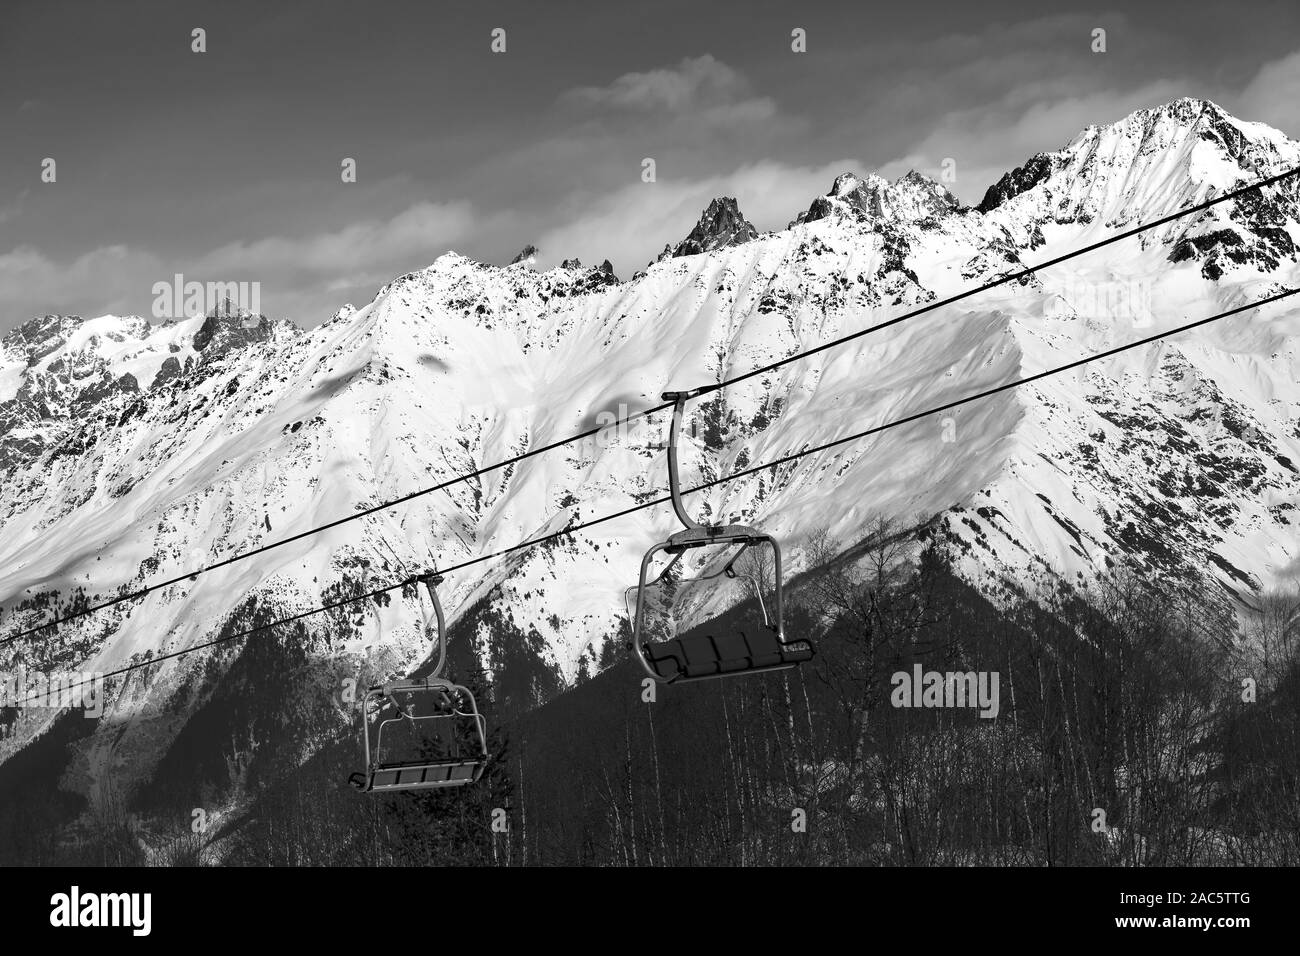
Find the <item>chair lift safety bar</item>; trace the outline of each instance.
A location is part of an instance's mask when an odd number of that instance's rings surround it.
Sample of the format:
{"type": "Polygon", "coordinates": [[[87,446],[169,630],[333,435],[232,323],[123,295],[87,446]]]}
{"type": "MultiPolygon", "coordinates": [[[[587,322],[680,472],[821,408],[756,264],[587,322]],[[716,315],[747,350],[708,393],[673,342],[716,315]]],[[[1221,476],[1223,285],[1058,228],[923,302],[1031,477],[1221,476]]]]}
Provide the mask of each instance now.
{"type": "Polygon", "coordinates": [[[812,644],[805,640],[787,642],[784,632],[781,548],[775,537],[741,524],[701,525],[686,512],[680,490],[677,447],[685,401],[701,393],[700,389],[681,392],[664,392],[662,400],[674,402],[668,448],[669,481],[673,509],[685,528],[649,549],[641,564],[633,631],[633,648],[643,668],[656,682],[669,683],[786,669],[813,658],[812,644]],[[721,571],[695,580],[708,581],[725,573],[730,578],[737,576],[733,565],[748,548],[766,544],[772,548],[775,585],[772,618],[762,600],[761,587],[757,588],[765,625],[755,633],[697,634],[651,642],[644,639],[647,589],[661,582],[689,549],[716,546],[738,546],[739,550],[721,571]],[[646,582],[651,562],[661,551],[673,556],[667,567],[652,582],[646,582]]]}
{"type": "MultiPolygon", "coordinates": [[[[362,703],[365,770],[351,775],[349,782],[363,792],[374,792],[451,787],[473,783],[480,779],[487,761],[486,725],[470,690],[441,676],[446,663],[446,627],[436,587],[444,580],[434,572],[421,575],[413,580],[425,587],[432,601],[436,626],[437,663],[428,678],[395,680],[369,689],[362,703]],[[393,733],[413,741],[419,751],[394,755],[393,733]]],[[[427,636],[431,626],[426,614],[425,631],[427,636]]]]}

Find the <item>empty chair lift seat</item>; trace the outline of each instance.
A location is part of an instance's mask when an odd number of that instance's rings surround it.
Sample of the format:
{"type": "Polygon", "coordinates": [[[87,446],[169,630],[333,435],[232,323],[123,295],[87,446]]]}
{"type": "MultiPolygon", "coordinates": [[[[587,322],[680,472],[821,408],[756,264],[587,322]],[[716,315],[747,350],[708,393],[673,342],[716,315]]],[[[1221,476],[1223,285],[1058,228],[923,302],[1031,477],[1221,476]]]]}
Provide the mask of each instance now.
{"type": "Polygon", "coordinates": [[[488,761],[486,723],[470,690],[440,676],[446,664],[446,626],[436,587],[443,579],[433,571],[412,579],[418,585],[423,585],[432,603],[433,619],[425,618],[425,634],[433,638],[438,660],[428,678],[399,680],[371,687],[361,703],[364,770],[350,775],[349,784],[366,793],[462,786],[479,781],[488,761]]]}
{"type": "Polygon", "coordinates": [[[779,670],[796,666],[813,658],[813,646],[805,640],[787,642],[784,638],[782,560],[780,545],[773,536],[740,523],[701,524],[688,513],[682,500],[678,464],[678,445],[685,401],[708,390],[697,389],[683,392],[664,392],[662,398],[674,405],[667,448],[670,500],[683,529],[650,548],[643,557],[636,591],[637,601],[633,617],[631,646],[643,668],[655,681],[667,683],[779,670]],[[685,553],[698,549],[736,549],[721,570],[696,576],[688,584],[712,581],[724,575],[731,580],[737,577],[737,561],[752,547],[771,549],[773,614],[769,614],[763,587],[749,574],[764,623],[751,633],[739,631],[718,636],[700,632],[653,641],[646,639],[647,591],[667,581],[685,553]],[[653,559],[661,553],[673,556],[652,582],[648,577],[653,559]]]}
{"type": "Polygon", "coordinates": [[[662,680],[667,681],[784,669],[809,660],[814,656],[812,646],[805,642],[782,643],[774,630],[760,629],[751,634],[740,632],[720,635],[696,634],[643,645],[645,658],[662,680]]]}
{"type": "Polygon", "coordinates": [[[406,681],[371,688],[363,704],[363,711],[376,715],[372,725],[365,730],[365,770],[351,775],[348,782],[363,792],[450,787],[473,783],[480,779],[487,762],[485,723],[468,689],[437,678],[430,683],[406,681]],[[446,701],[444,708],[421,714],[403,708],[394,701],[397,695],[408,697],[424,696],[435,701],[446,701]],[[391,735],[386,740],[385,731],[396,732],[409,746],[393,745],[391,735]],[[424,753],[411,755],[409,743],[423,744],[424,753]]]}

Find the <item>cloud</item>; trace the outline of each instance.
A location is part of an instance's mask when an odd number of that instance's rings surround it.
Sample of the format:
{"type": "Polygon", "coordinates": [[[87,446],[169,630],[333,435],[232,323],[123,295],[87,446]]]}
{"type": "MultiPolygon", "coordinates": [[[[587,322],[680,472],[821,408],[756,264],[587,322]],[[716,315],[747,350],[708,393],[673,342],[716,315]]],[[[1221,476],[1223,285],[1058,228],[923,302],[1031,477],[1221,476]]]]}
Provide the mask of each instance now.
{"type": "Polygon", "coordinates": [[[613,120],[627,122],[642,136],[666,137],[669,130],[675,130],[677,135],[668,139],[712,138],[719,130],[768,125],[776,120],[776,102],[769,97],[756,95],[746,75],[706,53],[706,56],[688,57],[677,64],[640,73],[625,73],[606,86],[581,86],[560,94],[559,106],[579,109],[586,114],[601,113],[604,125],[613,120]]]}
{"type": "MultiPolygon", "coordinates": [[[[1089,125],[1114,122],[1138,108],[1159,105],[1185,95],[1212,96],[1217,91],[1189,81],[1179,68],[1168,72],[1153,64],[1136,71],[1131,57],[1091,52],[1092,29],[1105,26],[1112,49],[1120,51],[1142,31],[1119,12],[1100,14],[1072,14],[985,21],[975,31],[938,31],[918,46],[900,44],[875,52],[874,68],[888,70],[891,82],[873,84],[861,92],[850,85],[839,93],[856,108],[837,125],[843,142],[845,130],[873,156],[876,171],[890,180],[912,168],[937,178],[946,158],[955,161],[957,180],[949,186],[965,203],[979,202],[989,184],[1036,153],[1062,148],[1089,125]]],[[[836,68],[842,72],[852,68],[852,54],[846,52],[836,68]]]]}
{"type": "Polygon", "coordinates": [[[200,272],[232,277],[248,272],[281,273],[288,271],[309,273],[324,277],[370,269],[380,264],[419,261],[430,263],[475,227],[474,211],[468,202],[437,203],[420,202],[387,220],[365,220],[353,223],[336,231],[298,238],[275,237],[226,244],[201,257],[193,268],[200,272]]]}
{"type": "Polygon", "coordinates": [[[1265,63],[1240,94],[1237,110],[1242,119],[1264,122],[1281,130],[1294,139],[1300,136],[1300,50],[1281,58],[1265,63]]]}
{"type": "Polygon", "coordinates": [[[776,105],[769,97],[754,96],[747,78],[737,70],[707,54],[699,57],[685,58],[676,66],[623,74],[604,87],[586,86],[569,90],[559,98],[562,104],[639,114],[654,113],[703,116],[714,122],[734,124],[768,120],[776,115],[776,105]]]}
{"type": "Polygon", "coordinates": [[[477,220],[469,203],[418,203],[386,220],[361,220],[338,230],[299,237],[270,237],[254,241],[229,243],[198,256],[164,258],[152,252],[119,244],[100,247],[68,261],[59,262],[27,244],[0,255],[0,301],[6,305],[0,328],[20,324],[33,316],[55,311],[95,315],[106,313],[148,314],[155,281],[170,281],[177,271],[196,281],[260,281],[263,285],[262,307],[271,315],[293,317],[307,326],[326,319],[343,301],[343,295],[367,295],[397,274],[427,265],[473,231],[477,220]]]}
{"type": "MultiPolygon", "coordinates": [[[[781,229],[843,170],[895,178],[912,168],[940,180],[945,159],[954,160],[957,180],[949,186],[966,203],[977,203],[991,183],[1038,152],[1062,147],[1088,125],[1116,121],[1133,110],[1188,95],[1209,96],[1245,117],[1300,131],[1300,52],[1264,64],[1235,99],[1232,90],[1192,83],[1182,74],[1163,77],[1158,65],[1130,68],[1090,52],[1091,28],[1104,22],[1114,45],[1138,32],[1118,14],[989,21],[973,32],[934,31],[919,45],[845,46],[807,62],[811,72],[801,80],[747,61],[745,71],[706,54],[563,91],[537,126],[502,124],[499,141],[454,178],[420,169],[376,194],[345,190],[346,202],[323,205],[308,191],[272,195],[269,185],[250,205],[256,215],[226,216],[249,231],[221,234],[222,245],[180,257],[153,233],[128,245],[107,245],[117,234],[87,236],[92,252],[54,262],[31,244],[0,255],[0,327],[44,311],[147,311],[152,283],[179,271],[203,280],[262,281],[265,310],[310,324],[327,317],[348,297],[358,304],[395,275],[427,265],[449,248],[503,263],[528,241],[541,247],[544,267],[576,255],[591,264],[608,257],[625,277],[687,233],[712,197],[732,194],[759,229],[781,229]],[[409,202],[412,195],[467,195],[471,202],[409,202]],[[658,183],[639,181],[644,156],[657,160],[658,183]],[[278,222],[293,222],[303,234],[281,233],[278,222]],[[778,107],[768,90],[801,107],[778,107]],[[823,162],[827,156],[863,155],[871,158],[823,162]]],[[[0,224],[22,211],[22,197],[0,206],[0,224]]]]}
{"type": "Polygon", "coordinates": [[[21,215],[25,203],[30,193],[30,189],[22,189],[11,202],[0,204],[0,225],[21,215]]]}
{"type": "Polygon", "coordinates": [[[8,314],[0,318],[5,326],[17,324],[33,316],[56,311],[85,311],[95,314],[116,311],[132,311],[131,305],[149,301],[147,294],[151,284],[162,275],[162,265],[154,255],[122,245],[98,247],[65,263],[58,263],[31,246],[20,246],[0,256],[0,301],[5,303],[8,314]]]}

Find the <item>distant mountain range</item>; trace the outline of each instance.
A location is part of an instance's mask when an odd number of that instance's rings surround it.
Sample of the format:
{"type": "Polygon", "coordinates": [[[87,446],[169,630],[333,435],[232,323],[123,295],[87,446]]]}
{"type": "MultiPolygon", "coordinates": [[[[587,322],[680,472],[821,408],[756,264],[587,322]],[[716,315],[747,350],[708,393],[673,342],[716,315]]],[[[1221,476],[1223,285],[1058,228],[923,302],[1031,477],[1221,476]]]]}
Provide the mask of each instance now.
{"type": "MultiPolygon", "coordinates": [[[[1036,155],[993,185],[977,208],[965,208],[939,183],[913,172],[894,182],[847,172],[781,232],[759,235],[733,198],[715,199],[689,236],[635,276],[621,281],[609,263],[535,271],[528,255],[503,268],[449,253],[308,332],[261,316],[216,315],[154,325],[139,317],[43,316],[6,335],[0,348],[0,636],[443,481],[658,401],[661,390],[713,383],[1300,164],[1300,144],[1203,101],[1185,99],[1084,131],[1062,150],[1036,155]]],[[[876,515],[898,518],[949,540],[962,574],[992,596],[1094,580],[1122,562],[1200,581],[1230,607],[1300,572],[1300,314],[1285,302],[724,485],[689,501],[698,513],[755,523],[785,540],[794,571],[807,570],[806,539],[817,528],[853,545],[876,515]]],[[[1300,184],[1295,180],[1230,202],[726,390],[691,406],[698,429],[683,457],[687,483],[718,477],[1264,296],[1299,282],[1300,184]]],[[[0,665],[103,671],[208,641],[253,607],[268,620],[399,579],[435,559],[444,566],[661,495],[667,476],[659,430],[641,426],[613,441],[575,444],[0,648],[0,665]]],[[[614,633],[642,550],[675,527],[670,510],[658,507],[449,577],[443,592],[452,620],[485,606],[529,637],[529,654],[564,681],[614,633]]],[[[107,771],[143,780],[219,685],[232,652],[205,650],[137,672],[68,765],[67,787],[88,793],[107,771]]],[[[402,673],[425,658],[414,592],[308,620],[322,661],[365,662],[372,673],[402,673]]],[[[0,753],[6,759],[50,725],[51,710],[12,712],[0,753]]],[[[475,645],[489,671],[496,667],[482,622],[475,645]]],[[[702,616],[741,596],[734,590],[697,609],[702,616]]]]}

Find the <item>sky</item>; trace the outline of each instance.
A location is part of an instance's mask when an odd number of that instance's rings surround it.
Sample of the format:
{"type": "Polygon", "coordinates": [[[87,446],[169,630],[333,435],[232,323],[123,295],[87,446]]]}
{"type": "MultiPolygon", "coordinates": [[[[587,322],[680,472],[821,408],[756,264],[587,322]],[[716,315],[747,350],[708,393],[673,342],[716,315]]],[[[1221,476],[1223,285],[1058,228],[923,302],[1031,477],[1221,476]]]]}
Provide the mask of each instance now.
{"type": "Polygon", "coordinates": [[[44,313],[151,315],[158,281],[258,282],[262,312],[314,327],[346,303],[362,306],[391,278],[427,266],[448,250],[502,265],[527,243],[540,248],[539,268],[574,256],[591,265],[608,257],[624,278],[687,234],[712,197],[729,194],[760,230],[781,229],[846,170],[896,178],[912,168],[936,177],[951,158],[957,197],[974,204],[1000,175],[1041,151],[1061,148],[1081,130],[1181,96],[1208,97],[1243,119],[1263,121],[1300,138],[1300,5],[1291,0],[1224,4],[1148,1],[1110,6],[995,1],[910,3],[657,0],[652,3],[474,0],[68,2],[8,0],[0,6],[0,333],[44,313]],[[806,31],[806,53],[791,50],[794,29],[806,31]],[[194,29],[205,30],[206,52],[192,50],[194,29]],[[343,160],[356,163],[356,182],[343,182],[343,160]],[[1105,53],[1092,51],[1096,29],[1105,30],[1105,53]],[[642,181],[646,158],[655,160],[655,181],[642,181]],[[504,30],[504,53],[491,50],[496,29],[504,30]],[[52,158],[54,182],[42,180],[52,158]]]}

